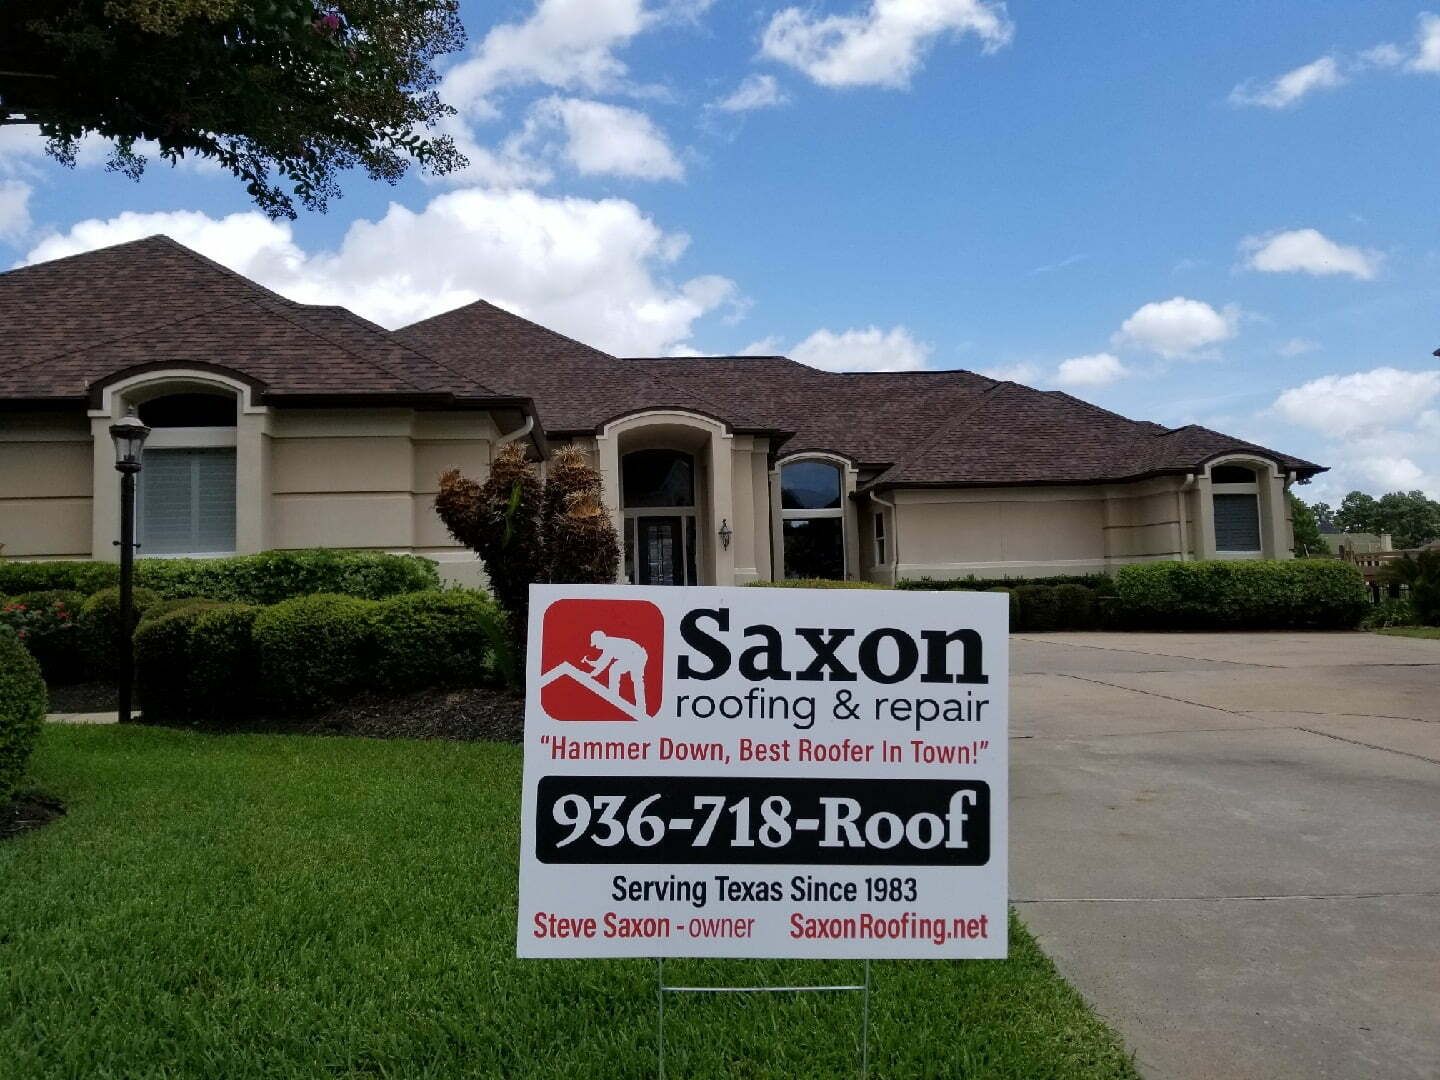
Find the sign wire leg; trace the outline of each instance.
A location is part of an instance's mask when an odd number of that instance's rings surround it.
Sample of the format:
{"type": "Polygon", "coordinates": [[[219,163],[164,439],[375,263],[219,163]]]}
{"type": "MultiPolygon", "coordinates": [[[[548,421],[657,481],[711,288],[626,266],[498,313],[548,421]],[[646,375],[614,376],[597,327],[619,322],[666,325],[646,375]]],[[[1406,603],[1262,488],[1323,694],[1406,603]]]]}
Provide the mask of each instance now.
{"type": "Polygon", "coordinates": [[[665,1004],[664,957],[657,957],[657,964],[658,1032],[658,1072],[659,1080],[665,1080],[666,1073],[665,1064],[665,1004]]]}
{"type": "Polygon", "coordinates": [[[864,981],[862,1003],[862,1064],[861,1074],[862,1080],[868,1080],[870,1014],[871,975],[871,960],[867,957],[864,962],[864,981]]]}

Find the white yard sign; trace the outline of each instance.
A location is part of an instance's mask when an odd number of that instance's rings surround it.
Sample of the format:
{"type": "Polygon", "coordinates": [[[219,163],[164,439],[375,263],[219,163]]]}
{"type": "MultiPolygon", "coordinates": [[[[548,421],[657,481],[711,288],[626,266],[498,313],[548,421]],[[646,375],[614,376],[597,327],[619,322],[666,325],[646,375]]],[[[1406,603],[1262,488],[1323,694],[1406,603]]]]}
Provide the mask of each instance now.
{"type": "Polygon", "coordinates": [[[736,957],[995,958],[1007,953],[1008,597],[987,593],[538,585],[531,590],[517,949],[521,957],[731,956],[736,957]]]}

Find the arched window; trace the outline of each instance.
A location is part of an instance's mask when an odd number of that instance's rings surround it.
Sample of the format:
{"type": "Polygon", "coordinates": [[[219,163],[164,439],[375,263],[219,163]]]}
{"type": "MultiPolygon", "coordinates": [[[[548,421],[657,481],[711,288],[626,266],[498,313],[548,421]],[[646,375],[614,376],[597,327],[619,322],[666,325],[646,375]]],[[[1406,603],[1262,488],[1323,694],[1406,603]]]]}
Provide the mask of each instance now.
{"type": "Polygon", "coordinates": [[[1260,555],[1263,549],[1260,524],[1258,476],[1254,469],[1244,466],[1229,464],[1214,466],[1211,471],[1211,483],[1216,553],[1260,555]]]}
{"type": "Polygon", "coordinates": [[[651,449],[630,452],[622,458],[621,477],[624,518],[624,557],[627,581],[645,585],[684,585],[697,583],[696,560],[697,541],[695,463],[691,454],[667,449],[651,449]]]}
{"type": "Polygon", "coordinates": [[[137,503],[140,556],[233,554],[236,546],[236,446],[237,398],[231,393],[180,392],[144,400],[137,409],[141,420],[153,429],[144,453],[137,503]]]}
{"type": "Polygon", "coordinates": [[[843,490],[843,475],[840,467],[829,462],[811,459],[792,462],[781,467],[781,510],[785,577],[791,579],[843,579],[846,575],[843,490]]]}

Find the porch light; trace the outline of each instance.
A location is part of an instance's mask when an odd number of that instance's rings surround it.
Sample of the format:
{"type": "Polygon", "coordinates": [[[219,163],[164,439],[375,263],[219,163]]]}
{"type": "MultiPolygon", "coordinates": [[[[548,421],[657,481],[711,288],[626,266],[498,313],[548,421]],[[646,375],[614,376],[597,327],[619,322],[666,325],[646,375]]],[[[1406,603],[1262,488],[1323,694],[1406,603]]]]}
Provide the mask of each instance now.
{"type": "Polygon", "coordinates": [[[140,471],[143,446],[150,430],[135,414],[133,410],[109,427],[115,450],[115,468],[122,473],[134,473],[140,471]]]}
{"type": "Polygon", "coordinates": [[[733,535],[733,531],[729,525],[727,519],[722,519],[722,523],[718,531],[718,535],[722,543],[722,548],[728,550],[733,535]]]}

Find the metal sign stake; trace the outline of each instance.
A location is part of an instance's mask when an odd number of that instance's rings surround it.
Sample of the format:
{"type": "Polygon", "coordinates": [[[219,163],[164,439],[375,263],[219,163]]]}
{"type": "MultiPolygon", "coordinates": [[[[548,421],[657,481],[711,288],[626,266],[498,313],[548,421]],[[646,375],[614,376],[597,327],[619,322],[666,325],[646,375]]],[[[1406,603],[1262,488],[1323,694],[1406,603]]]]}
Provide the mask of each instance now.
{"type": "Polygon", "coordinates": [[[860,1080],[868,1080],[871,976],[871,962],[869,958],[864,959],[864,978],[861,984],[767,986],[674,986],[665,983],[663,957],[657,957],[658,1040],[658,1080],[666,1079],[665,995],[677,993],[792,993],[815,992],[858,992],[862,994],[862,1022],[860,1080]]]}

